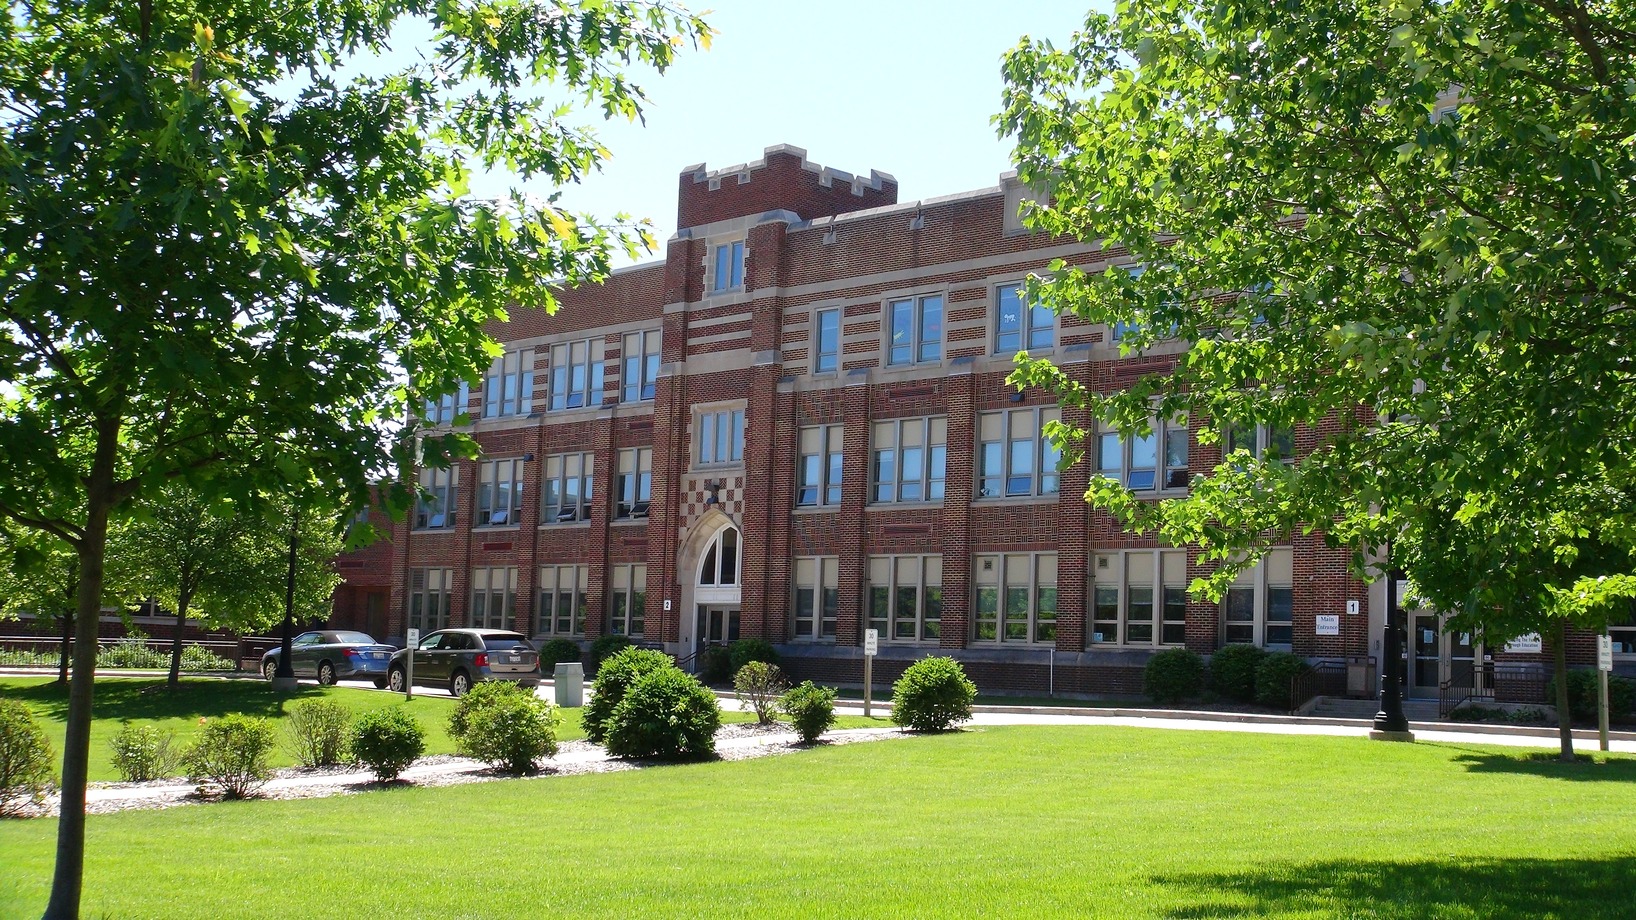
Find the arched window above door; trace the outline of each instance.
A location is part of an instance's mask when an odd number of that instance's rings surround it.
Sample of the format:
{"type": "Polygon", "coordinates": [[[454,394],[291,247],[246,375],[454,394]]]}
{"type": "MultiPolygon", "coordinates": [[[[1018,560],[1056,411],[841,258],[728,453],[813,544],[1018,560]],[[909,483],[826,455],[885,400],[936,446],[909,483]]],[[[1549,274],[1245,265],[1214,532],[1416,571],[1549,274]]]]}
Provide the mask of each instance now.
{"type": "Polygon", "coordinates": [[[698,584],[702,586],[734,586],[739,584],[739,532],[736,527],[726,526],[713,537],[703,557],[699,573],[698,584]]]}

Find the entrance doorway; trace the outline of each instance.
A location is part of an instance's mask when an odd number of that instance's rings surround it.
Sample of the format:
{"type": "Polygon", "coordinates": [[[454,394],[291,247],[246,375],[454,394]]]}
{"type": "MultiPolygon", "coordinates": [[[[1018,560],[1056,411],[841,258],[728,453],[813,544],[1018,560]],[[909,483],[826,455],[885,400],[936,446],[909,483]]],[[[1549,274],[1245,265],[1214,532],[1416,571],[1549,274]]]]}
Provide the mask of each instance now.
{"type": "Polygon", "coordinates": [[[700,646],[727,644],[739,638],[740,622],[740,608],[736,606],[713,606],[700,604],[698,608],[698,618],[697,633],[700,646]]]}
{"type": "Polygon", "coordinates": [[[684,548],[681,558],[693,566],[694,576],[683,588],[683,612],[679,621],[680,657],[691,659],[709,645],[722,645],[740,638],[741,596],[741,532],[726,516],[716,512],[713,519],[706,518],[684,548]],[[684,613],[688,609],[696,611],[691,618],[684,613]]]}
{"type": "Polygon", "coordinates": [[[1443,629],[1443,617],[1434,611],[1413,611],[1409,617],[1409,634],[1405,647],[1408,659],[1406,671],[1406,697],[1428,699],[1439,697],[1441,684],[1446,681],[1452,686],[1471,686],[1481,651],[1470,633],[1448,632],[1443,629]]]}

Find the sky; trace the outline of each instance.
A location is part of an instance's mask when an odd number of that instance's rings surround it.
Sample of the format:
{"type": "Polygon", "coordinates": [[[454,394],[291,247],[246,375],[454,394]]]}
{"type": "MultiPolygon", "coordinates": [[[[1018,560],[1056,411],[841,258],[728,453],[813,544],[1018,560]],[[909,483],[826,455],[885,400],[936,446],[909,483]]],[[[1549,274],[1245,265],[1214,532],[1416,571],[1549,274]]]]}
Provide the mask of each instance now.
{"type": "MultiPolygon", "coordinates": [[[[1011,165],[1012,142],[998,137],[989,119],[1001,106],[1000,56],[1026,35],[1065,44],[1092,6],[1106,10],[1111,0],[942,0],[834,0],[799,4],[790,0],[718,0],[690,3],[718,32],[709,51],[688,51],[663,75],[641,70],[632,72],[651,98],[645,125],[602,121],[599,114],[585,116],[614,156],[601,173],[562,191],[561,207],[607,219],[619,212],[651,220],[661,252],[637,261],[662,258],[663,243],[675,230],[677,177],[683,168],[701,162],[713,169],[758,159],[765,147],[787,143],[805,149],[813,162],[863,176],[873,169],[895,176],[903,203],[992,186],[1011,165]]],[[[493,194],[517,182],[498,174],[473,182],[474,191],[493,194]]],[[[542,195],[554,190],[544,183],[521,186],[542,195]]]]}

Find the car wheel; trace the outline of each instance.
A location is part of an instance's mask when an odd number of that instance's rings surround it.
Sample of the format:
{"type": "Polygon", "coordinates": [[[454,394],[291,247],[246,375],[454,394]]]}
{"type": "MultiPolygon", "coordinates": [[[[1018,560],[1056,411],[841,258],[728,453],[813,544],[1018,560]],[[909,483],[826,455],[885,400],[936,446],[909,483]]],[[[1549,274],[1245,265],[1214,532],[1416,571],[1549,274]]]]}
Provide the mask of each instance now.
{"type": "Polygon", "coordinates": [[[376,678],[372,680],[374,685],[377,689],[387,689],[389,684],[388,679],[384,678],[376,678]]]}
{"type": "Polygon", "coordinates": [[[263,659],[262,670],[265,679],[271,681],[275,678],[277,667],[276,659],[271,658],[263,659]]]}
{"type": "Polygon", "coordinates": [[[332,664],[328,660],[320,663],[317,674],[319,684],[325,686],[330,686],[335,684],[337,679],[335,670],[332,664]]]}
{"type": "Polygon", "coordinates": [[[451,696],[458,698],[463,696],[470,690],[471,684],[471,679],[464,671],[458,671],[451,678],[449,689],[451,696]]]}
{"type": "Polygon", "coordinates": [[[395,667],[390,669],[386,685],[389,690],[400,693],[405,691],[406,683],[406,677],[404,669],[400,667],[395,667]]]}

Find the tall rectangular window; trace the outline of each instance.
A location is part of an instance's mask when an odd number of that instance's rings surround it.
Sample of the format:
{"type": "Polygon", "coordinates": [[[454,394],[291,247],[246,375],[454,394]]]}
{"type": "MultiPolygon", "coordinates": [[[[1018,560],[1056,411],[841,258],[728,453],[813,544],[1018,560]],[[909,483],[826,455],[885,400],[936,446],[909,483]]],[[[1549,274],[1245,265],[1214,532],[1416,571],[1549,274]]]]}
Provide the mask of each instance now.
{"type": "Polygon", "coordinates": [[[625,334],[623,338],[621,379],[622,401],[628,403],[654,399],[661,356],[659,330],[651,330],[625,334]]]}
{"type": "Polygon", "coordinates": [[[599,338],[553,345],[551,353],[551,380],[550,409],[557,410],[593,407],[601,404],[604,384],[603,341],[599,338]]]}
{"type": "Polygon", "coordinates": [[[525,461],[520,458],[482,461],[478,499],[477,526],[517,524],[522,504],[524,491],[525,461]]]}
{"type": "Polygon", "coordinates": [[[886,305],[889,328],[888,365],[903,365],[940,360],[943,335],[943,297],[939,293],[891,301],[886,305]]]}
{"type": "Polygon", "coordinates": [[[534,351],[529,348],[504,354],[495,360],[485,380],[484,417],[488,418],[526,415],[532,411],[532,401],[534,377],[534,351]]]}
{"type": "Polygon", "coordinates": [[[841,343],[841,311],[837,309],[823,309],[815,314],[813,334],[813,372],[818,373],[833,372],[838,369],[841,343]]]}
{"type": "Polygon", "coordinates": [[[617,493],[616,519],[627,520],[648,518],[651,497],[652,475],[652,448],[631,448],[619,451],[619,472],[616,486],[617,493]]]}
{"type": "Polygon", "coordinates": [[[868,564],[869,627],[876,629],[882,641],[929,641],[939,639],[942,604],[941,585],[941,557],[936,555],[920,556],[870,556],[868,564]]]}
{"type": "Polygon", "coordinates": [[[724,410],[701,412],[697,418],[697,455],[699,465],[718,465],[741,462],[742,458],[745,414],[743,409],[724,410]]]}
{"type": "Polygon", "coordinates": [[[1143,646],[1178,645],[1185,643],[1186,589],[1186,553],[1178,550],[1134,550],[1121,553],[1100,554],[1094,557],[1091,643],[1143,646]]]}
{"type": "Polygon", "coordinates": [[[428,424],[439,425],[453,424],[460,415],[466,413],[469,400],[469,385],[462,380],[454,393],[447,393],[435,399],[426,400],[423,418],[428,424]]]}
{"type": "Polygon", "coordinates": [[[619,564],[611,567],[611,587],[608,629],[609,634],[639,637],[644,635],[646,564],[619,564]]]}
{"type": "Polygon", "coordinates": [[[472,605],[468,621],[473,628],[488,629],[509,629],[513,627],[515,616],[515,597],[517,585],[517,569],[513,567],[480,567],[472,569],[472,605]]]}
{"type": "Polygon", "coordinates": [[[797,473],[797,506],[839,505],[842,499],[843,445],[843,428],[840,424],[802,428],[799,437],[799,463],[797,473]]]}
{"type": "Polygon", "coordinates": [[[539,571],[537,586],[539,598],[536,634],[560,636],[582,636],[584,632],[586,595],[588,588],[588,566],[542,566],[539,571]]]}
{"type": "Polygon", "coordinates": [[[1255,566],[1240,573],[1222,601],[1223,642],[1231,644],[1249,644],[1278,649],[1287,649],[1293,641],[1293,565],[1292,550],[1285,548],[1276,548],[1268,551],[1255,566]]]}
{"type": "Polygon", "coordinates": [[[1054,644],[1056,636],[1057,606],[1057,553],[1025,554],[979,555],[974,558],[974,641],[987,642],[1054,644]]]}
{"type": "Polygon", "coordinates": [[[1133,491],[1186,488],[1189,483],[1189,433],[1184,424],[1153,420],[1148,434],[1122,438],[1116,431],[1104,430],[1098,436],[1097,470],[1100,475],[1120,482],[1133,491]]]}
{"type": "Polygon", "coordinates": [[[792,608],[792,637],[797,641],[817,641],[834,640],[838,614],[838,559],[834,557],[803,557],[795,559],[794,572],[794,602],[792,608]]]}
{"type": "Polygon", "coordinates": [[[1060,409],[1043,407],[984,413],[979,420],[978,469],[978,498],[987,498],[1055,495],[1059,490],[1058,465],[1062,456],[1044,432],[1045,424],[1060,419],[1060,409]]]}
{"type": "Polygon", "coordinates": [[[410,574],[407,626],[419,630],[422,634],[448,627],[450,613],[450,588],[453,582],[453,570],[446,568],[412,568],[410,574]]]}
{"type": "Polygon", "coordinates": [[[741,239],[714,246],[712,254],[712,274],[710,287],[712,292],[723,292],[742,288],[744,280],[745,252],[745,243],[741,239]]]}
{"type": "Polygon", "coordinates": [[[569,523],[589,520],[593,493],[593,479],[594,455],[590,453],[555,454],[546,458],[541,517],[541,524],[569,523]]]}
{"type": "Polygon", "coordinates": [[[1008,284],[996,288],[996,321],[994,342],[996,354],[1014,354],[1023,350],[1038,351],[1054,347],[1056,317],[1050,309],[1041,305],[1025,303],[1022,285],[1008,284]]]}
{"type": "Polygon", "coordinates": [[[419,483],[422,494],[418,497],[415,522],[416,529],[436,529],[451,528],[455,526],[458,497],[458,467],[445,470],[427,467],[420,471],[419,483]]]}
{"type": "Polygon", "coordinates": [[[1258,459],[1264,459],[1270,462],[1286,462],[1294,459],[1294,433],[1292,429],[1249,424],[1233,424],[1227,428],[1223,450],[1226,455],[1241,450],[1258,459]]]}
{"type": "Polygon", "coordinates": [[[943,501],[946,467],[946,419],[942,417],[924,418],[884,420],[874,423],[872,432],[871,493],[875,502],[943,501]]]}

